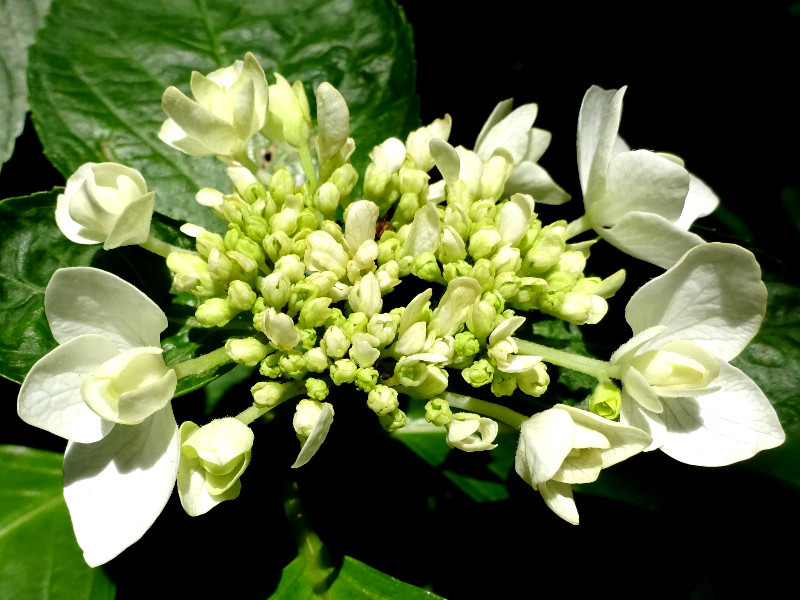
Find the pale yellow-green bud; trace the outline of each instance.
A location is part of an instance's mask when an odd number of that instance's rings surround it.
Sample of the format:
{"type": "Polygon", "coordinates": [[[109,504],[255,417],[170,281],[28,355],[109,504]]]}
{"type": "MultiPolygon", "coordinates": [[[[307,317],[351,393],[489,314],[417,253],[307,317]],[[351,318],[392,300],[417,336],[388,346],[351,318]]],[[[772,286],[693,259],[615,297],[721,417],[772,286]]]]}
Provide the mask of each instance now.
{"type": "Polygon", "coordinates": [[[330,375],[331,379],[336,386],[341,385],[344,383],[350,383],[354,381],[358,371],[358,367],[355,362],[349,359],[338,359],[330,366],[330,375]]]}
{"type": "Polygon", "coordinates": [[[500,234],[496,229],[488,228],[483,228],[472,234],[469,239],[469,255],[476,260],[491,256],[502,240],[500,234]]]}
{"type": "Polygon", "coordinates": [[[220,252],[216,248],[212,248],[209,254],[208,261],[208,267],[211,277],[215,280],[221,282],[227,282],[237,278],[241,273],[238,264],[234,261],[225,253],[220,252]]]}
{"type": "Polygon", "coordinates": [[[387,432],[392,432],[398,429],[405,427],[407,420],[406,414],[398,408],[393,410],[388,413],[379,416],[378,418],[381,425],[387,432]]]}
{"type": "Polygon", "coordinates": [[[400,198],[396,206],[391,222],[391,226],[395,229],[399,229],[401,226],[412,222],[415,214],[422,204],[418,195],[410,192],[405,192],[400,198]]]}
{"type": "Polygon", "coordinates": [[[204,258],[208,258],[210,252],[212,248],[216,248],[220,252],[225,252],[226,250],[222,236],[221,235],[204,230],[196,237],[195,246],[199,254],[204,258]]]}
{"type": "Polygon", "coordinates": [[[259,382],[251,387],[251,393],[256,405],[264,407],[273,407],[280,403],[283,397],[284,390],[291,384],[275,382],[259,382]]]}
{"type": "Polygon", "coordinates": [[[365,392],[369,392],[376,386],[379,376],[378,371],[372,367],[361,367],[357,370],[355,378],[353,381],[354,385],[365,392]]]}
{"type": "Polygon", "coordinates": [[[310,372],[321,373],[327,371],[330,365],[330,361],[326,354],[320,347],[319,347],[309,349],[305,354],[306,360],[306,367],[310,372]]]}
{"type": "Polygon", "coordinates": [[[456,355],[463,357],[471,357],[477,354],[480,350],[480,342],[471,331],[465,331],[456,334],[454,338],[454,351],[456,355]]]}
{"type": "Polygon", "coordinates": [[[506,182],[510,174],[513,167],[513,160],[508,153],[497,151],[499,152],[485,162],[480,182],[480,198],[490,198],[496,201],[500,199],[506,182]]]}
{"type": "Polygon", "coordinates": [[[327,328],[323,336],[321,347],[327,355],[333,358],[342,358],[346,353],[350,345],[349,339],[340,327],[335,325],[327,328]]]}
{"type": "Polygon", "coordinates": [[[448,282],[458,277],[467,276],[471,276],[472,272],[472,265],[464,260],[457,260],[443,265],[443,276],[446,282],[448,282]]]}
{"type": "Polygon", "coordinates": [[[625,281],[626,273],[623,268],[610,276],[602,280],[597,277],[587,277],[579,280],[576,284],[572,291],[580,293],[595,295],[605,299],[612,297],[618,291],[625,281]]]}
{"type": "Polygon", "coordinates": [[[369,319],[363,312],[354,312],[349,315],[345,323],[345,324],[341,327],[348,339],[352,339],[352,336],[356,333],[366,333],[369,319]]]}
{"type": "Polygon", "coordinates": [[[425,404],[425,420],[439,427],[445,427],[452,419],[452,412],[448,403],[441,398],[433,398],[425,404]]]}
{"type": "Polygon", "coordinates": [[[290,295],[290,283],[283,273],[276,271],[262,279],[260,287],[261,293],[267,305],[279,310],[288,302],[290,295]]]}
{"type": "Polygon", "coordinates": [[[207,262],[197,255],[181,252],[171,252],[167,258],[167,266],[173,273],[173,285],[179,291],[192,293],[200,297],[206,297],[216,294],[217,287],[212,279],[207,262]]]}
{"type": "Polygon", "coordinates": [[[242,339],[228,339],[225,344],[225,349],[230,359],[237,363],[244,364],[247,366],[254,366],[263,360],[272,349],[255,338],[250,337],[242,339]]]}
{"type": "Polygon", "coordinates": [[[309,398],[320,401],[325,399],[329,393],[328,387],[324,380],[315,378],[309,378],[305,380],[305,385],[309,398]]]}
{"type": "Polygon", "coordinates": [[[472,277],[477,280],[481,287],[482,291],[490,290],[494,288],[494,284],[495,272],[494,267],[490,261],[484,258],[475,261],[472,271],[471,276],[472,277]]]}
{"type": "Polygon", "coordinates": [[[308,146],[311,124],[310,109],[302,82],[296,81],[290,85],[286,79],[279,74],[275,72],[276,83],[269,86],[269,99],[266,122],[261,131],[265,137],[275,142],[287,144],[295,148],[308,146]]]}
{"type": "Polygon", "coordinates": [[[414,258],[411,267],[411,272],[416,276],[427,281],[444,283],[438,263],[433,252],[423,252],[414,258]]]}
{"type": "Polygon", "coordinates": [[[257,296],[248,283],[238,280],[233,280],[228,287],[228,300],[232,308],[238,311],[250,310],[252,308],[257,296]]]}
{"type": "Polygon", "coordinates": [[[589,398],[589,411],[597,415],[612,420],[616,419],[619,414],[622,402],[621,391],[615,384],[610,381],[600,382],[589,398]]]}
{"type": "Polygon", "coordinates": [[[315,208],[322,214],[325,219],[333,219],[339,204],[341,194],[336,186],[333,182],[328,181],[321,185],[314,194],[314,198],[313,203],[315,208]]]}
{"type": "Polygon", "coordinates": [[[331,311],[330,307],[331,299],[327,297],[320,297],[305,301],[300,311],[299,322],[300,327],[312,328],[321,327],[330,315],[331,311]]]}
{"type": "Polygon", "coordinates": [[[224,326],[239,312],[231,307],[227,299],[221,298],[210,298],[205,301],[197,308],[195,316],[200,324],[205,327],[224,326]]]}
{"type": "Polygon", "coordinates": [[[358,180],[358,173],[354,167],[349,163],[346,163],[336,169],[331,176],[330,180],[336,187],[339,191],[340,195],[340,199],[348,197],[352,192],[358,180]]]}
{"type": "Polygon", "coordinates": [[[426,171],[404,167],[399,170],[399,180],[400,190],[402,194],[412,193],[416,196],[422,196],[426,191],[430,177],[426,171]]]}
{"type": "Polygon", "coordinates": [[[280,368],[284,375],[290,378],[297,379],[304,377],[307,371],[304,353],[297,350],[291,350],[287,352],[280,358],[279,363],[280,368]]]}
{"type": "Polygon", "coordinates": [[[474,387],[479,387],[491,383],[495,370],[491,363],[486,359],[481,359],[474,362],[468,367],[461,371],[463,377],[465,381],[474,387]]]}
{"type": "Polygon", "coordinates": [[[550,378],[547,372],[545,363],[540,362],[528,370],[517,374],[516,376],[517,384],[522,392],[533,397],[538,397],[545,393],[550,382],[550,378]]]}
{"type": "Polygon", "coordinates": [[[606,300],[598,296],[568,292],[561,294],[552,294],[548,296],[546,301],[542,303],[541,311],[578,325],[587,324],[596,324],[604,317],[608,309],[606,300]]]}
{"type": "Polygon", "coordinates": [[[512,305],[530,310],[536,306],[540,300],[547,292],[547,282],[541,278],[531,277],[520,277],[517,281],[519,285],[519,292],[511,299],[512,305]]]}
{"type": "Polygon", "coordinates": [[[528,273],[532,274],[541,273],[551,268],[557,264],[566,247],[565,237],[566,231],[566,222],[561,220],[542,228],[523,260],[523,269],[528,273]]]}
{"type": "Polygon", "coordinates": [[[262,245],[265,250],[267,255],[273,263],[277,262],[280,258],[292,254],[293,240],[283,231],[278,231],[266,236],[262,245]]]}
{"type": "Polygon", "coordinates": [[[402,241],[395,237],[393,232],[385,232],[378,243],[378,252],[377,263],[380,265],[386,264],[390,261],[395,260],[398,252],[403,245],[402,241]],[[393,235],[389,236],[390,233],[393,235]]]}
{"type": "Polygon", "coordinates": [[[259,367],[259,373],[265,377],[272,379],[277,379],[281,377],[282,373],[280,369],[280,360],[284,353],[279,351],[269,354],[261,363],[259,367]]]}
{"type": "Polygon", "coordinates": [[[495,277],[494,288],[503,298],[507,300],[512,298],[518,294],[520,290],[520,286],[519,279],[514,272],[504,272],[499,274],[495,277]]]}
{"type": "Polygon", "coordinates": [[[522,265],[522,259],[519,249],[515,248],[508,244],[504,244],[491,256],[491,262],[495,270],[495,274],[499,274],[508,272],[517,274],[522,265]]]}
{"type": "Polygon", "coordinates": [[[466,323],[468,330],[473,333],[478,340],[485,340],[493,330],[496,312],[495,308],[488,302],[484,300],[480,300],[471,306],[468,312],[466,323]]]}
{"type": "Polygon", "coordinates": [[[269,230],[267,221],[262,217],[257,215],[250,215],[244,218],[245,232],[249,239],[260,246],[266,236],[270,233],[269,230]]]}
{"type": "Polygon", "coordinates": [[[494,375],[490,388],[493,394],[498,397],[509,396],[513,394],[517,386],[517,382],[516,378],[513,374],[509,374],[498,371],[494,375]]]}
{"type": "Polygon", "coordinates": [[[371,317],[368,324],[367,332],[378,340],[378,348],[382,348],[387,346],[393,342],[396,335],[398,326],[396,321],[389,314],[376,314],[371,317]]]}
{"type": "Polygon", "coordinates": [[[303,439],[308,438],[320,417],[323,406],[319,401],[310,399],[303,399],[298,402],[293,420],[293,426],[297,435],[303,439]]]}
{"type": "Polygon", "coordinates": [[[295,187],[294,181],[290,172],[284,167],[278,167],[272,175],[269,182],[269,192],[273,199],[280,205],[282,205],[287,195],[294,193],[295,187]]]}
{"type": "Polygon", "coordinates": [[[367,404],[370,409],[378,415],[384,415],[398,408],[399,404],[397,391],[393,388],[380,384],[373,387],[368,394],[367,404]]]}

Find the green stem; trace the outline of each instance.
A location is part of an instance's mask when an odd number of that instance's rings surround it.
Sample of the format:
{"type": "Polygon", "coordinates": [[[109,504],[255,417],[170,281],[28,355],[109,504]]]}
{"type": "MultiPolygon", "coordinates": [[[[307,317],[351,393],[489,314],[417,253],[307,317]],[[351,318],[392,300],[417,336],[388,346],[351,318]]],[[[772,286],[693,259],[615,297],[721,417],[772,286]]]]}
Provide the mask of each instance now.
{"type": "Polygon", "coordinates": [[[207,371],[216,366],[231,362],[231,360],[224,346],[207,354],[170,366],[175,372],[179,379],[207,371]]]}
{"type": "Polygon", "coordinates": [[[282,403],[303,393],[306,389],[303,381],[295,381],[283,384],[280,398],[276,401],[264,406],[254,404],[238,414],[235,418],[245,424],[248,425],[282,403]]]}
{"type": "Polygon", "coordinates": [[[297,544],[299,557],[303,560],[305,573],[312,584],[313,598],[328,600],[331,598],[330,589],[332,582],[334,570],[326,549],[318,535],[311,529],[300,502],[297,482],[291,482],[287,487],[285,494],[284,510],[289,522],[297,544]]]}
{"type": "Polygon", "coordinates": [[[444,398],[450,406],[454,406],[472,412],[479,413],[500,421],[516,429],[520,429],[521,425],[529,417],[503,406],[468,396],[449,392],[444,394],[444,398]]]}
{"type": "Polygon", "coordinates": [[[305,145],[298,148],[298,151],[302,167],[306,177],[307,182],[310,184],[312,190],[316,190],[317,182],[317,175],[313,163],[311,153],[310,145],[305,145]]]}
{"type": "Polygon", "coordinates": [[[185,252],[187,251],[162,241],[150,235],[147,240],[139,245],[139,246],[164,258],[165,258],[172,252],[185,252]]]}
{"type": "Polygon", "coordinates": [[[249,170],[253,175],[257,175],[259,168],[257,164],[244,152],[235,153],[232,158],[249,170]]]}
{"type": "Polygon", "coordinates": [[[566,231],[565,239],[568,240],[589,230],[593,229],[593,225],[588,216],[585,214],[568,223],[566,231]]]}
{"type": "Polygon", "coordinates": [[[549,347],[529,341],[514,338],[519,354],[524,355],[541,356],[543,361],[592,376],[602,382],[612,378],[619,379],[621,374],[619,367],[603,360],[571,353],[549,347]]]}

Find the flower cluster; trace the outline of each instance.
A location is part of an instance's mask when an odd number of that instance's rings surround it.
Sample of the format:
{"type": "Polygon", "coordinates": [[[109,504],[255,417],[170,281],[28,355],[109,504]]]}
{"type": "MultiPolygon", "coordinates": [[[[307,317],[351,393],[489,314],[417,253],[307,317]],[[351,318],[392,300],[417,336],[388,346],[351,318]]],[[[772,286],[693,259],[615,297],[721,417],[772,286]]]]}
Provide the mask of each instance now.
{"type": "Polygon", "coordinates": [[[782,443],[784,433],[768,400],[748,377],[728,364],[756,334],[767,302],[757,263],[746,249],[727,244],[707,244],[688,230],[693,220],[714,210],[717,197],[674,156],[631,149],[617,136],[624,90],[588,90],[578,118],[578,166],[586,214],[575,221],[541,222],[535,203],[558,205],[571,198],[538,163],[550,143],[550,133],[533,126],[538,106],[498,103],[471,148],[450,145],[451,116],[374,147],[363,175],[349,161],[355,148],[346,101],[329,82],[317,86],[315,119],[303,85],[276,74],[271,85],[255,57],[251,53],[229,67],[191,78],[191,98],[172,86],[162,96],[167,118],[159,134],[164,142],[188,155],[215,155],[228,171],[230,190],[200,189],[195,197],[221,220],[214,232],[186,222],[180,230],[195,241],[193,252],[171,247],[148,234],[154,199],[139,172],[114,163],[84,165],[69,181],[55,214],[64,235],[77,243],[138,244],[165,257],[175,292],[193,296],[196,326],[231,332],[222,349],[175,366],[163,363],[159,338],[167,318],[142,292],[113,275],[90,267],[58,270],[47,287],[44,307],[58,347],[35,363],[19,394],[19,414],[25,421],[70,440],[65,459],[65,496],[88,564],[105,563],[138,539],[157,517],[176,483],[183,508],[193,517],[239,495],[258,432],[251,425],[284,402],[294,403],[293,426],[300,448],[293,468],[303,467],[319,450],[333,424],[337,397],[358,397],[388,433],[406,427],[409,402],[424,406],[425,420],[440,432],[450,447],[471,453],[494,449],[502,426],[520,431],[515,470],[562,519],[579,522],[570,484],[595,481],[601,470],[645,450],[660,448],[675,459],[692,464],[723,466],[782,443]],[[558,319],[577,325],[598,324],[626,277],[623,269],[603,277],[584,274],[592,245],[601,240],[668,270],[633,294],[626,313],[634,335],[606,361],[574,355],[523,339],[529,320],[558,319]],[[249,403],[240,413],[203,424],[176,423],[170,404],[179,380],[225,362],[244,364],[257,372],[249,403]],[[540,411],[550,380],[546,363],[587,373],[599,381],[592,395],[540,411]],[[266,142],[280,148],[288,164],[261,166],[257,152],[266,142]],[[530,414],[517,413],[501,402],[512,395],[530,414]],[[572,239],[590,230],[597,236],[579,242],[572,239]]]}

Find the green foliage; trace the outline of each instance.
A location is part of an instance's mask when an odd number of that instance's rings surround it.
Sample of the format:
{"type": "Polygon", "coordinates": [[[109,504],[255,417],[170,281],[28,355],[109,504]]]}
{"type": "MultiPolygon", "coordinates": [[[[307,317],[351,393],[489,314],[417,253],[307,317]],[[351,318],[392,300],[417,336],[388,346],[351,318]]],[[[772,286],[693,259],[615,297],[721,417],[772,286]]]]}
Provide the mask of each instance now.
{"type": "Polygon", "coordinates": [[[50,0],[0,0],[0,167],[12,154],[16,137],[21,133],[28,108],[26,76],[26,69],[28,61],[28,48],[33,41],[36,32],[42,24],[50,4],[50,0]]]}
{"type": "Polygon", "coordinates": [[[37,599],[102,600],[115,598],[115,586],[101,569],[88,567],[76,542],[62,491],[62,455],[18,446],[0,446],[0,597],[21,600],[37,599]]]}
{"type": "Polygon", "coordinates": [[[160,105],[164,90],[173,84],[187,93],[191,71],[206,73],[231,64],[249,51],[256,55],[269,77],[277,71],[291,81],[301,78],[312,103],[316,86],[326,80],[339,89],[351,111],[351,134],[358,144],[354,164],[363,167],[368,152],[390,135],[403,136],[419,123],[411,31],[399,9],[390,0],[271,0],[224,0],[217,2],[182,0],[156,0],[131,6],[127,1],[56,0],[36,43],[30,51],[30,100],[34,122],[47,157],[66,178],[85,162],[115,161],[140,170],[156,195],[156,210],[173,218],[190,221],[210,229],[219,228],[219,222],[193,199],[198,189],[207,186],[223,190],[230,189],[223,167],[213,158],[189,157],[163,143],[156,136],[165,118],[160,105]]]}

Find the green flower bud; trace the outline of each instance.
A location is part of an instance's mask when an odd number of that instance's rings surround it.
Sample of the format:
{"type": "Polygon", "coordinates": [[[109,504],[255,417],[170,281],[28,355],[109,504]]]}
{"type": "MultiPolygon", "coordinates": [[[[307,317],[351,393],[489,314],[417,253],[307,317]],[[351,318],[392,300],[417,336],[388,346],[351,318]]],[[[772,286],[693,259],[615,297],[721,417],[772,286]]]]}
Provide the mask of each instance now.
{"type": "Polygon", "coordinates": [[[222,327],[235,317],[238,311],[231,307],[230,303],[226,299],[220,298],[209,298],[198,307],[195,314],[196,318],[201,325],[205,327],[222,327]]]}
{"type": "Polygon", "coordinates": [[[399,172],[399,180],[400,190],[402,194],[406,194],[410,193],[416,196],[421,196],[426,192],[430,176],[425,171],[418,169],[414,169],[406,167],[402,167],[399,172]]]}
{"type": "Polygon", "coordinates": [[[279,271],[275,271],[261,280],[260,290],[266,304],[279,310],[285,306],[289,299],[290,295],[290,281],[279,271]]]}
{"type": "Polygon", "coordinates": [[[345,317],[340,309],[336,307],[333,307],[329,316],[325,323],[326,328],[334,326],[342,327],[346,321],[346,317],[345,317]]]}
{"type": "Polygon", "coordinates": [[[304,350],[309,350],[315,346],[317,341],[317,337],[316,330],[312,328],[307,328],[298,330],[299,338],[299,343],[304,350]]]}
{"type": "Polygon", "coordinates": [[[352,336],[356,333],[366,333],[369,320],[365,314],[361,312],[355,312],[350,314],[342,327],[343,330],[348,339],[352,339],[352,336]]]}
{"type": "Polygon", "coordinates": [[[317,217],[313,210],[309,208],[301,210],[297,219],[297,231],[307,230],[312,231],[317,229],[318,225],[317,217]]]}
{"type": "Polygon", "coordinates": [[[333,219],[339,204],[341,194],[339,190],[333,182],[329,181],[322,184],[314,193],[313,202],[314,207],[322,214],[325,219],[333,219]]]}
{"type": "Polygon", "coordinates": [[[256,182],[248,185],[242,194],[244,201],[251,205],[255,204],[260,200],[266,199],[267,191],[263,184],[256,182]]]}
{"type": "Polygon", "coordinates": [[[226,250],[223,238],[218,234],[204,230],[195,238],[195,246],[199,255],[207,259],[212,248],[216,248],[220,252],[224,253],[226,250]]]}
{"type": "Polygon", "coordinates": [[[484,300],[480,300],[471,306],[468,312],[466,323],[468,330],[473,333],[478,340],[485,340],[494,328],[495,317],[497,313],[494,307],[488,302],[484,300]]]}
{"type": "Polygon", "coordinates": [[[589,398],[589,411],[599,416],[612,420],[618,417],[621,406],[621,391],[615,384],[610,381],[606,381],[600,383],[591,394],[589,398]]]}
{"type": "Polygon", "coordinates": [[[283,399],[284,394],[286,390],[291,388],[292,384],[270,381],[272,382],[259,382],[251,387],[251,393],[256,405],[264,407],[273,407],[279,404],[283,399]]]}
{"type": "Polygon", "coordinates": [[[402,246],[402,242],[396,237],[386,235],[393,232],[384,232],[378,244],[378,254],[377,261],[378,265],[383,265],[395,259],[399,250],[402,246]]]}
{"type": "Polygon", "coordinates": [[[421,205],[419,196],[415,193],[404,193],[400,198],[397,204],[391,221],[391,225],[394,229],[398,229],[402,226],[413,221],[414,215],[421,205]]]}
{"type": "Polygon", "coordinates": [[[459,260],[450,262],[443,265],[443,277],[448,284],[452,279],[463,276],[471,276],[472,272],[472,265],[464,260],[459,260]]]}
{"type": "Polygon", "coordinates": [[[425,404],[425,418],[427,422],[439,427],[445,427],[453,418],[449,404],[441,398],[433,398],[425,404]]]}
{"type": "Polygon", "coordinates": [[[179,291],[192,293],[199,297],[206,297],[216,295],[218,286],[213,281],[207,262],[197,255],[181,252],[171,252],[167,258],[167,266],[173,273],[173,286],[179,291]]]}
{"type": "Polygon", "coordinates": [[[341,385],[344,383],[350,383],[354,381],[357,375],[358,367],[355,362],[349,359],[338,359],[330,366],[330,375],[331,379],[336,386],[341,385]]]}
{"type": "Polygon", "coordinates": [[[566,247],[565,237],[566,231],[566,222],[562,220],[546,226],[540,231],[531,248],[527,253],[523,261],[523,271],[530,274],[541,273],[551,268],[557,264],[566,247]]]}
{"type": "Polygon", "coordinates": [[[439,268],[439,265],[433,252],[423,252],[414,258],[411,267],[411,272],[416,276],[427,281],[445,283],[439,268]]]}
{"type": "Polygon", "coordinates": [[[545,393],[550,382],[550,378],[547,372],[545,363],[538,363],[533,368],[516,375],[517,384],[522,392],[531,396],[538,397],[545,393]]]}
{"type": "Polygon", "coordinates": [[[346,163],[336,169],[331,176],[330,180],[336,187],[339,191],[341,198],[347,198],[352,192],[358,179],[358,173],[354,167],[349,163],[346,163]]]}
{"type": "Polygon", "coordinates": [[[247,365],[251,367],[263,360],[272,349],[253,337],[241,339],[228,339],[225,344],[225,350],[228,355],[234,362],[247,365]]]}
{"type": "Polygon", "coordinates": [[[282,373],[289,378],[298,379],[305,376],[307,372],[305,357],[304,353],[297,350],[291,350],[282,355],[278,363],[282,373]]]}
{"type": "Polygon", "coordinates": [[[305,380],[305,385],[309,398],[320,401],[324,400],[329,395],[329,390],[327,385],[324,380],[315,378],[309,378],[305,380]]]}
{"type": "Polygon", "coordinates": [[[516,378],[513,374],[509,374],[498,371],[497,370],[491,384],[491,391],[496,397],[508,396],[512,395],[517,386],[517,382],[516,378]]]}
{"type": "Polygon", "coordinates": [[[260,363],[259,370],[260,374],[267,378],[274,379],[280,378],[282,374],[280,367],[280,360],[284,353],[285,352],[275,352],[266,356],[266,358],[260,363]]]}
{"type": "Polygon", "coordinates": [[[474,387],[480,387],[491,382],[494,376],[494,368],[490,362],[486,359],[481,359],[472,363],[469,367],[462,370],[461,373],[465,381],[474,387]]]}
{"type": "Polygon", "coordinates": [[[357,370],[355,378],[353,381],[356,387],[367,393],[371,391],[377,384],[379,376],[378,371],[372,367],[362,367],[357,370]]]}
{"type": "Polygon", "coordinates": [[[306,301],[300,311],[299,326],[309,328],[321,327],[326,321],[330,315],[331,311],[330,307],[331,299],[327,297],[321,297],[306,301]]]}
{"type": "Polygon", "coordinates": [[[277,168],[270,178],[269,185],[269,192],[273,199],[280,205],[282,205],[287,195],[294,193],[295,187],[293,178],[291,174],[286,168],[281,166],[277,168]]]}
{"type": "Polygon", "coordinates": [[[310,109],[302,82],[296,81],[290,85],[286,79],[279,74],[275,73],[276,83],[269,86],[269,99],[266,122],[261,131],[265,137],[278,143],[285,143],[295,148],[308,146],[311,124],[310,109]]]}
{"type": "Polygon", "coordinates": [[[381,425],[387,432],[392,432],[398,429],[405,427],[407,420],[406,414],[401,409],[395,409],[387,413],[379,416],[378,418],[381,425]]]}
{"type": "Polygon", "coordinates": [[[520,287],[516,296],[511,299],[512,304],[517,307],[528,309],[535,308],[547,291],[547,282],[543,279],[532,277],[522,277],[517,280],[520,287]]]}
{"type": "Polygon", "coordinates": [[[494,288],[495,269],[492,264],[488,259],[483,258],[476,261],[473,267],[471,276],[478,281],[481,286],[482,291],[490,290],[494,288]]]}
{"type": "Polygon", "coordinates": [[[270,233],[267,222],[263,217],[256,215],[248,215],[244,220],[245,232],[249,239],[260,245],[263,243],[265,237],[270,233]]]}
{"type": "Polygon", "coordinates": [[[292,247],[293,243],[290,237],[284,231],[277,231],[266,236],[262,244],[265,251],[270,260],[275,263],[282,257],[292,254],[292,247]]]}
{"type": "Polygon", "coordinates": [[[393,388],[381,384],[377,384],[371,389],[368,394],[367,404],[370,409],[378,415],[384,415],[393,411],[398,408],[399,404],[397,391],[393,388]]]}
{"type": "Polygon", "coordinates": [[[519,279],[515,273],[511,272],[503,272],[495,277],[494,287],[495,291],[499,294],[506,300],[511,299],[519,293],[520,289],[519,279]]]}
{"type": "Polygon", "coordinates": [[[496,229],[488,228],[483,228],[472,234],[469,239],[469,255],[476,260],[488,257],[492,255],[497,247],[502,241],[500,234],[496,229]]]}
{"type": "Polygon", "coordinates": [[[474,334],[469,331],[466,331],[455,334],[454,351],[458,356],[467,357],[476,355],[480,350],[480,343],[474,334]]]}
{"type": "Polygon", "coordinates": [[[367,332],[378,340],[378,348],[383,348],[394,342],[398,327],[398,323],[390,314],[377,314],[371,317],[368,324],[367,332]]]}

